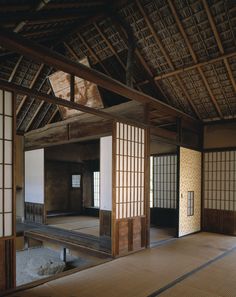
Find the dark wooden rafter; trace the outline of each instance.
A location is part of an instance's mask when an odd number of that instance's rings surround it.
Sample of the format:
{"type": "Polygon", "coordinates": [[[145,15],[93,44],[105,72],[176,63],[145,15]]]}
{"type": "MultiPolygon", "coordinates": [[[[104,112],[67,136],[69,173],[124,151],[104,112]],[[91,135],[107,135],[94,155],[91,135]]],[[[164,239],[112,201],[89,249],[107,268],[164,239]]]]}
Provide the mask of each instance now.
{"type": "MultiPolygon", "coordinates": [[[[175,68],[171,60],[162,43],[149,19],[140,2],[140,0],[136,0],[136,3],[144,19],[156,42],[167,62],[172,71],[175,71],[175,68]]],[[[189,104],[199,120],[201,118],[199,113],[196,107],[192,101],[190,97],[187,93],[180,77],[177,76],[179,75],[174,75],[177,81],[189,104]]]]}
{"type": "MultiPolygon", "coordinates": [[[[42,107],[44,103],[45,102],[41,101],[35,112],[27,125],[24,132],[27,132],[30,128],[36,118],[40,112],[42,107]]],[[[49,89],[46,94],[49,95],[51,93],[51,89],[49,89]]]]}
{"type": "Polygon", "coordinates": [[[73,8],[80,8],[80,9],[89,7],[94,6],[96,9],[99,6],[103,6],[105,5],[105,1],[90,1],[80,2],[82,1],[74,2],[66,1],[61,3],[59,2],[52,2],[48,4],[47,8],[50,9],[56,9],[73,8]]]}
{"type": "MultiPolygon", "coordinates": [[[[26,18],[18,23],[14,29],[14,32],[18,32],[22,30],[23,28],[27,23],[28,22],[27,17],[26,18]]],[[[51,0],[40,0],[38,4],[35,9],[35,11],[39,11],[43,9],[50,1],[51,0]]]]}
{"type": "MultiPolygon", "coordinates": [[[[203,5],[205,10],[207,14],[208,19],[212,30],[220,52],[222,56],[225,54],[222,42],[221,41],[220,36],[218,32],[212,15],[209,8],[208,4],[206,0],[202,0],[203,5]]],[[[235,92],[236,92],[236,83],[231,69],[228,61],[227,57],[224,57],[223,60],[230,80],[235,92]]]]}
{"type": "Polygon", "coordinates": [[[97,71],[79,63],[76,63],[61,55],[49,49],[44,47],[16,34],[10,32],[6,30],[2,29],[0,32],[0,44],[9,49],[24,55],[30,57],[39,62],[44,63],[70,74],[73,74],[84,79],[92,82],[110,91],[120,95],[131,100],[135,100],[144,104],[149,103],[155,108],[163,110],[167,114],[173,115],[178,117],[182,117],[188,119],[192,122],[198,122],[190,116],[185,113],[162,102],[146,94],[133,89],[128,87],[120,82],[109,77],[97,71]]]}
{"type": "MultiPolygon", "coordinates": [[[[136,46],[134,51],[138,61],[143,67],[147,75],[148,78],[149,79],[144,81],[136,83],[135,85],[139,87],[150,82],[150,84],[158,91],[156,92],[161,92],[161,93],[166,100],[170,103],[170,101],[169,99],[163,91],[161,87],[158,83],[158,82],[153,79],[153,74],[149,67],[147,63],[141,54],[139,48],[136,46]]],[[[128,38],[127,33],[125,29],[123,24],[121,24],[121,22],[124,23],[124,20],[121,20],[120,16],[118,15],[117,14],[117,13],[110,12],[108,13],[113,15],[108,15],[116,26],[116,28],[120,36],[127,45],[128,43],[128,38]]]]}
{"type": "Polygon", "coordinates": [[[109,48],[120,64],[125,71],[126,69],[126,67],[122,60],[121,60],[119,56],[116,52],[111,43],[102,31],[99,26],[95,21],[93,24],[99,34],[103,39],[109,48]]]}
{"type": "MultiPolygon", "coordinates": [[[[122,67],[126,74],[126,66],[119,56],[116,52],[112,44],[111,43],[102,31],[98,24],[95,21],[93,24],[95,27],[100,36],[101,36],[106,43],[109,48],[113,54],[116,58],[119,63],[122,67]]],[[[137,84],[137,89],[141,90],[139,86],[137,84]]],[[[132,81],[135,83],[135,81],[133,77],[132,81]]]]}
{"type": "Polygon", "coordinates": [[[10,78],[9,76],[8,82],[11,82],[12,81],[14,77],[21,62],[23,58],[23,56],[21,55],[18,60],[17,63],[16,63],[14,68],[12,72],[11,73],[10,78]]]}
{"type": "MultiPolygon", "coordinates": [[[[183,38],[184,39],[189,51],[194,62],[196,64],[198,63],[196,55],[189,40],[181,22],[179,18],[175,7],[172,1],[171,0],[167,0],[169,6],[173,15],[179,30],[183,38]]],[[[223,115],[217,102],[211,90],[207,80],[200,66],[197,66],[197,69],[201,77],[206,89],[208,92],[212,102],[220,118],[223,118],[223,115]]]]}
{"type": "Polygon", "coordinates": [[[52,105],[51,103],[49,104],[47,104],[47,106],[43,112],[42,111],[42,115],[38,122],[36,128],[35,126],[36,129],[39,128],[45,117],[49,111],[52,105]]]}
{"type": "MultiPolygon", "coordinates": [[[[29,88],[33,88],[42,70],[44,66],[43,62],[42,65],[41,63],[33,79],[30,84],[29,88]]],[[[16,114],[20,114],[19,113],[27,98],[27,96],[24,96],[21,101],[17,108],[16,113],[16,114]]]]}
{"type": "MultiPolygon", "coordinates": [[[[21,120],[18,124],[18,127],[16,128],[20,129],[20,128],[28,114],[28,113],[30,110],[30,109],[33,105],[35,101],[35,98],[33,98],[32,97],[31,102],[27,108],[27,109],[24,116],[23,116],[21,120]]],[[[51,73],[52,69],[53,68],[49,68],[49,69],[46,76],[42,82],[37,90],[40,91],[42,89],[46,82],[49,74],[51,73]]],[[[34,114],[31,119],[34,118],[34,114]]],[[[51,91],[51,89],[48,90],[51,91]]],[[[31,121],[30,119],[30,124],[31,122],[31,121]]],[[[28,128],[28,125],[27,126],[28,128]]]]}
{"type": "Polygon", "coordinates": [[[48,121],[48,124],[50,124],[56,115],[59,111],[57,107],[55,107],[55,109],[48,121]]]}
{"type": "Polygon", "coordinates": [[[222,60],[230,58],[236,56],[236,52],[232,52],[232,53],[225,54],[220,56],[219,57],[210,59],[204,62],[196,63],[190,66],[184,67],[180,69],[177,69],[173,71],[170,71],[170,72],[155,76],[154,79],[158,81],[159,80],[161,80],[165,78],[171,77],[177,74],[185,73],[191,70],[198,69],[196,68],[201,67],[215,63],[222,60]]]}
{"type": "Polygon", "coordinates": [[[128,124],[134,125],[146,128],[150,128],[153,134],[159,137],[164,138],[171,138],[172,141],[175,141],[176,133],[164,129],[149,125],[148,126],[144,123],[140,122],[115,114],[111,114],[107,112],[100,110],[92,108],[73,102],[53,96],[48,94],[44,94],[40,92],[11,83],[5,82],[7,81],[0,80],[0,87],[6,90],[12,91],[23,94],[27,96],[31,96],[37,99],[50,104],[54,104],[62,106],[81,111],[97,116],[106,120],[115,121],[125,122],[128,124]]]}
{"type": "MultiPolygon", "coordinates": [[[[100,63],[99,64],[107,75],[110,75],[109,71],[106,68],[99,57],[97,55],[91,48],[85,40],[82,35],[78,33],[79,34],[77,34],[83,45],[85,46],[89,53],[93,58],[96,62],[96,63],[100,63]]],[[[64,42],[64,45],[73,57],[79,62],[80,59],[78,55],[75,50],[71,46],[64,42]]]]}

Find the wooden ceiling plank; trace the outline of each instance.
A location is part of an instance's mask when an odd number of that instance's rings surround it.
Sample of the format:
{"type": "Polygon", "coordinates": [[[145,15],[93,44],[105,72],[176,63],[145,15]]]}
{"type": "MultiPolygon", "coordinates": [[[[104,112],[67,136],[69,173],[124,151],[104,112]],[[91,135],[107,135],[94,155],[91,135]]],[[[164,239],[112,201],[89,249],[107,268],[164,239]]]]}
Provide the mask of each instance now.
{"type": "Polygon", "coordinates": [[[0,44],[7,48],[16,52],[24,55],[42,63],[44,63],[61,70],[69,74],[73,74],[84,79],[92,82],[110,91],[120,95],[126,98],[140,102],[144,104],[149,103],[158,109],[163,107],[168,114],[188,119],[193,122],[199,122],[189,115],[169,105],[164,103],[157,99],[151,96],[141,92],[129,87],[118,81],[100,72],[85,66],[79,63],[74,62],[62,55],[58,54],[58,53],[31,41],[17,34],[8,31],[4,29],[0,29],[0,44]]]}
{"type": "MultiPolygon", "coordinates": [[[[205,10],[207,14],[208,19],[212,30],[214,34],[215,39],[217,43],[217,45],[221,54],[222,55],[226,54],[225,53],[221,39],[219,34],[214,20],[209,8],[209,6],[206,0],[202,0],[203,5],[205,10]]],[[[226,57],[224,58],[223,59],[224,63],[227,70],[228,75],[235,92],[236,92],[236,85],[234,77],[228,61],[226,57]]]]}
{"type": "MultiPolygon", "coordinates": [[[[171,0],[167,0],[169,6],[176,22],[181,34],[184,39],[187,46],[194,62],[196,64],[198,63],[197,58],[195,52],[194,52],[186,33],[181,22],[179,18],[175,7],[172,1],[171,0]]],[[[207,90],[213,104],[217,112],[221,119],[223,118],[223,115],[217,102],[211,90],[205,75],[202,70],[198,65],[197,67],[198,71],[207,90]]]]}

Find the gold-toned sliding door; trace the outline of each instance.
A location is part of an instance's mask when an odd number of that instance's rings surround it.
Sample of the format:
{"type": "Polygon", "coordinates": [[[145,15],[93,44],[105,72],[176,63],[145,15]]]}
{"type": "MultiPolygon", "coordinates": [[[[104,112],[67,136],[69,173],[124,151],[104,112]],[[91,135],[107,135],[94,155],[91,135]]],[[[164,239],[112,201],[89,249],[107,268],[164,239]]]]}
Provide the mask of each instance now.
{"type": "Polygon", "coordinates": [[[201,152],[193,150],[180,147],[179,158],[179,232],[179,236],[183,236],[189,234],[200,231],[201,227],[201,152]]]}

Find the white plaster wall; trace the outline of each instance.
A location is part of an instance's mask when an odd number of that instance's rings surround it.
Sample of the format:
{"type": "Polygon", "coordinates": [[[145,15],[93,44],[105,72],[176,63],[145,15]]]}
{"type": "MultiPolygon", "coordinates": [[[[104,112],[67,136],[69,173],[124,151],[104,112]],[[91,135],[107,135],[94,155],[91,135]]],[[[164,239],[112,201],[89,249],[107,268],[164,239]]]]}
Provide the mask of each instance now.
{"type": "Polygon", "coordinates": [[[25,154],[25,202],[38,203],[44,204],[44,149],[37,149],[39,150],[26,151],[25,154]]]}

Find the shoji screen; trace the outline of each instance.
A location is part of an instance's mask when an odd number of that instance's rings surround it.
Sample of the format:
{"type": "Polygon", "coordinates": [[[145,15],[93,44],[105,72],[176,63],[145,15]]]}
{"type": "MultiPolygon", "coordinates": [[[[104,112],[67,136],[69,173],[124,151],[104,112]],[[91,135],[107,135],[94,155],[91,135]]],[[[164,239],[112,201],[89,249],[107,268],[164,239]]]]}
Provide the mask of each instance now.
{"type": "Polygon", "coordinates": [[[204,208],[211,209],[225,210],[236,211],[236,151],[223,151],[221,152],[209,152],[204,154],[204,208]]]}
{"type": "Polygon", "coordinates": [[[206,152],[204,155],[204,226],[205,230],[230,234],[236,234],[236,227],[234,227],[236,222],[235,218],[236,206],[236,150],[230,151],[206,152]]]}
{"type": "Polygon", "coordinates": [[[177,155],[167,155],[165,156],[153,156],[153,207],[174,209],[176,208],[177,188],[177,155]]]}
{"type": "Polygon", "coordinates": [[[15,281],[15,238],[14,240],[15,235],[14,200],[14,158],[14,151],[13,153],[14,143],[15,115],[13,105],[13,94],[4,90],[0,90],[0,291],[14,287],[15,281]]]}
{"type": "Polygon", "coordinates": [[[180,195],[179,202],[179,236],[185,235],[199,231],[201,228],[201,152],[181,147],[179,156],[180,160],[179,162],[180,166],[179,171],[179,191],[180,195]],[[190,196],[194,199],[191,200],[191,205],[189,204],[190,200],[189,198],[190,196]],[[189,210],[193,205],[193,209],[190,213],[189,210]]]}
{"type": "Polygon", "coordinates": [[[113,210],[113,231],[115,250],[113,245],[113,255],[124,254],[130,251],[137,250],[146,245],[146,212],[147,184],[149,186],[149,181],[145,180],[149,177],[149,171],[146,166],[148,158],[147,153],[147,131],[144,129],[122,123],[116,123],[114,128],[113,137],[113,210]]]}
{"type": "Polygon", "coordinates": [[[121,123],[117,123],[116,136],[116,218],[119,219],[140,216],[144,215],[144,167],[145,149],[144,145],[145,137],[145,133],[144,129],[128,125],[121,123]]]}
{"type": "Polygon", "coordinates": [[[0,90],[0,237],[8,237],[13,235],[13,104],[12,93],[0,90]]]}

